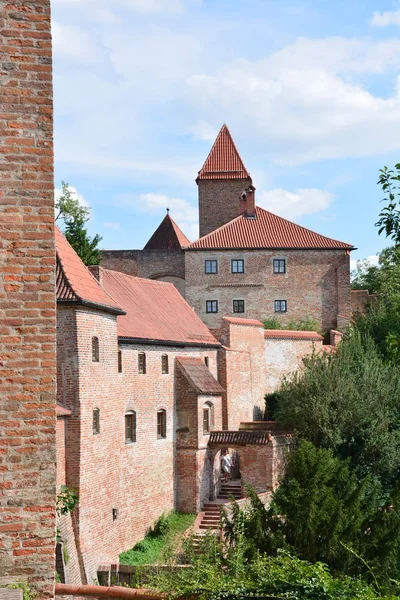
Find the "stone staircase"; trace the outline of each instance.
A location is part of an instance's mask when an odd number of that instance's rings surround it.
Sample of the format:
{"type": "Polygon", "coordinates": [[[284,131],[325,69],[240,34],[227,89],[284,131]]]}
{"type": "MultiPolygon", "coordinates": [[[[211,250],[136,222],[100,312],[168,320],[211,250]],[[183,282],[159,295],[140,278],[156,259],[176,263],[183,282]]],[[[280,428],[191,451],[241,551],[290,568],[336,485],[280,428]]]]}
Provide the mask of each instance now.
{"type": "Polygon", "coordinates": [[[222,484],[218,498],[214,501],[205,502],[203,509],[203,515],[200,523],[198,526],[199,530],[215,530],[219,528],[220,508],[231,501],[232,497],[235,499],[241,499],[242,495],[241,480],[234,480],[222,484]]]}

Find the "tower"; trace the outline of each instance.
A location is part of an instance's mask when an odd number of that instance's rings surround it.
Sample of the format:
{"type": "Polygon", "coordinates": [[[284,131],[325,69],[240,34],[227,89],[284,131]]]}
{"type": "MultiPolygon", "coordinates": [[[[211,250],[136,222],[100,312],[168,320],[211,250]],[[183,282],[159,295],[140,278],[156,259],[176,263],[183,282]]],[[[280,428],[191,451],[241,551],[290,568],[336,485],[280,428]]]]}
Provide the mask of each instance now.
{"type": "Polygon", "coordinates": [[[199,174],[196,180],[198,186],[199,212],[200,238],[237,217],[241,213],[240,198],[243,192],[252,182],[251,177],[242,160],[228,128],[224,123],[199,174]]]}

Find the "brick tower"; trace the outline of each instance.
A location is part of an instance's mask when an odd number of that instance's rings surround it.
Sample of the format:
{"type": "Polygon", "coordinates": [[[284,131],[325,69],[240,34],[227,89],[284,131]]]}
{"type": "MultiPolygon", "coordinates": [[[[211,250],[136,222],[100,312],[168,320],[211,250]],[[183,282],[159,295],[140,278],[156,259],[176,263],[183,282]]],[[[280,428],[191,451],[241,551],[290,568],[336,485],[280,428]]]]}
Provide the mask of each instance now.
{"type": "Polygon", "coordinates": [[[252,179],[241,158],[227,126],[224,123],[203,166],[198,175],[196,181],[198,185],[199,199],[199,214],[200,238],[240,215],[240,197],[243,191],[252,183],[252,179]]]}

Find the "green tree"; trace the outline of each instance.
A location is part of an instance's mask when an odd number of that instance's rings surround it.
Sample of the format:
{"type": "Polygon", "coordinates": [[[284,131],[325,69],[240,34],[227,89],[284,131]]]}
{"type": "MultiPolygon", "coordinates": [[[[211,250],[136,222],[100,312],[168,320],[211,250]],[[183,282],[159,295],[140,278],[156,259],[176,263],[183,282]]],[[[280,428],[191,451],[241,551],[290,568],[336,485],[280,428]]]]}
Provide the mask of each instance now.
{"type": "Polygon", "coordinates": [[[378,183],[382,188],[384,195],[382,202],[386,202],[385,206],[381,211],[376,225],[379,229],[379,234],[383,233],[394,241],[396,245],[400,243],[400,193],[399,189],[400,173],[400,162],[393,169],[389,169],[385,166],[380,172],[378,183]]]}
{"type": "Polygon", "coordinates": [[[56,221],[61,220],[66,224],[77,220],[81,220],[85,222],[90,218],[90,208],[81,205],[78,198],[71,190],[68,183],[61,181],[62,189],[61,194],[55,204],[56,217],[55,218],[56,221]]]}

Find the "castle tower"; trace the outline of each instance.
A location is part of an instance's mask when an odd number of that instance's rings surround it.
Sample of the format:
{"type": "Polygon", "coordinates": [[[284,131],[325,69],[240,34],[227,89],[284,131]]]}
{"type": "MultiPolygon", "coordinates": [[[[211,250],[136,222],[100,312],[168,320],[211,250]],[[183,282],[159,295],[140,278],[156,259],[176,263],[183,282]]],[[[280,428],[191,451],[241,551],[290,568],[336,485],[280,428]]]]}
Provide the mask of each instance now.
{"type": "Polygon", "coordinates": [[[199,201],[199,214],[200,238],[235,218],[241,213],[240,199],[242,192],[252,184],[252,179],[241,158],[227,126],[224,123],[202,168],[199,172],[196,181],[198,185],[199,201]]]}

